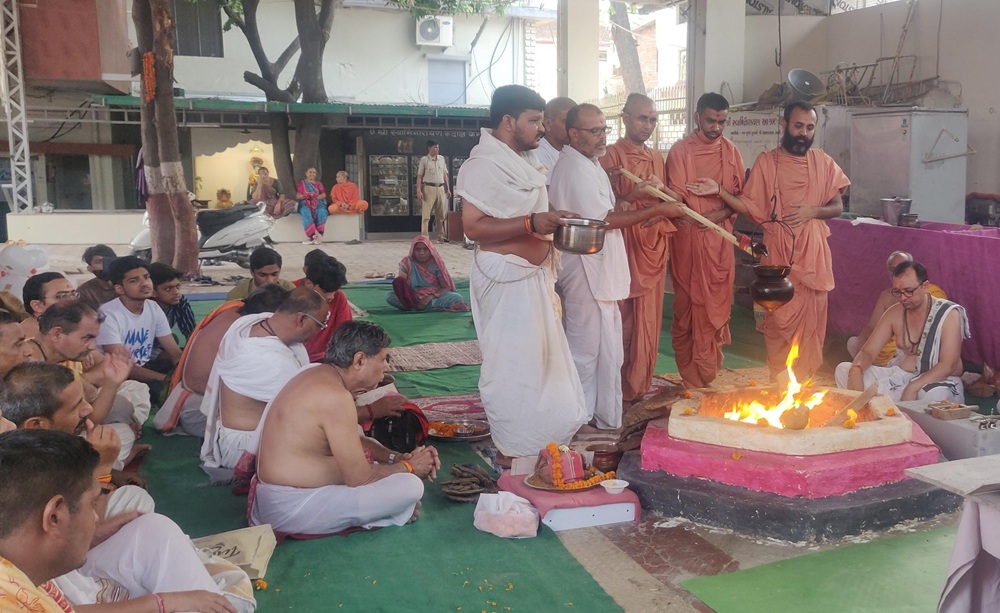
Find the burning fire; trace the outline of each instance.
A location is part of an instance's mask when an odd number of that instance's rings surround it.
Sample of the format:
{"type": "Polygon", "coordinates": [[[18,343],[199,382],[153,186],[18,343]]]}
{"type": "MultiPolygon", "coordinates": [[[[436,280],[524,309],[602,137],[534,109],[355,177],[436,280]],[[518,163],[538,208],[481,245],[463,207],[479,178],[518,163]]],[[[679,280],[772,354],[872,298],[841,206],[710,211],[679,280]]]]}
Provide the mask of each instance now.
{"type": "Polygon", "coordinates": [[[797,342],[792,345],[786,360],[786,369],[789,381],[783,397],[778,403],[768,407],[757,401],[742,402],[738,403],[735,409],[724,414],[725,419],[761,425],[768,425],[778,428],[784,428],[781,419],[782,414],[789,410],[802,406],[808,411],[819,405],[826,394],[826,390],[814,393],[805,400],[799,396],[804,386],[797,381],[792,366],[798,357],[799,349],[797,342]]]}

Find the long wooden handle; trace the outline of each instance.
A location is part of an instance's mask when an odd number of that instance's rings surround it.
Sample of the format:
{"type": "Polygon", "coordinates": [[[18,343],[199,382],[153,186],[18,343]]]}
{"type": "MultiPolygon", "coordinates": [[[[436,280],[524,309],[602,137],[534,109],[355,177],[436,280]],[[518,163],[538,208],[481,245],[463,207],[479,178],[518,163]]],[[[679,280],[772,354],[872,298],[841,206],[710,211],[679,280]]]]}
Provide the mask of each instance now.
{"type": "MultiPolygon", "coordinates": [[[[682,212],[703,225],[711,229],[731,243],[750,255],[754,255],[750,245],[741,246],[738,238],[733,234],[692,209],[674,199],[664,192],[648,184],[643,190],[650,194],[656,196],[665,201],[678,204],[682,212]]],[[[637,184],[641,183],[643,180],[623,168],[620,170],[623,175],[637,184]]]]}

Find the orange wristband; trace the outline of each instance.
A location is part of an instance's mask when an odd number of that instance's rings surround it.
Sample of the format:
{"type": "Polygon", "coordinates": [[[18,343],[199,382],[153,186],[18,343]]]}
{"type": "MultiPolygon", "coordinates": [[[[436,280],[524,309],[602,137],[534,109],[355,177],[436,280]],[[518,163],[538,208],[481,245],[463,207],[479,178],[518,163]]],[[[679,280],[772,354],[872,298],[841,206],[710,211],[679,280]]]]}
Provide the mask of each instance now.
{"type": "Polygon", "coordinates": [[[401,464],[405,467],[408,473],[414,473],[414,469],[412,464],[407,460],[403,460],[399,463],[401,464]]]}
{"type": "Polygon", "coordinates": [[[527,233],[530,234],[532,233],[530,215],[526,215],[524,218],[524,222],[525,228],[527,233]]]}
{"type": "Polygon", "coordinates": [[[111,482],[111,475],[109,472],[109,474],[99,477],[98,480],[101,484],[107,484],[111,482]]]}

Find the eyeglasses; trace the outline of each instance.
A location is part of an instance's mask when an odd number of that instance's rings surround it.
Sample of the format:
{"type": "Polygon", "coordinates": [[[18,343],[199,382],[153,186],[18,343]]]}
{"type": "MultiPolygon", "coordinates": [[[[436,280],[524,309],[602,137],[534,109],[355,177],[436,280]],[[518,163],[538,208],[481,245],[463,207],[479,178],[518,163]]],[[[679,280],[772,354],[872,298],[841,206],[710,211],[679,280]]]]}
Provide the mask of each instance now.
{"type": "Polygon", "coordinates": [[[908,298],[912,297],[920,288],[922,284],[916,287],[912,288],[899,290],[894,288],[889,291],[891,295],[897,298],[904,296],[908,298]]]}
{"type": "MultiPolygon", "coordinates": [[[[319,327],[321,331],[326,329],[328,327],[328,323],[325,321],[321,321],[309,314],[304,312],[299,312],[299,314],[304,316],[316,323],[319,327]]],[[[326,319],[329,320],[329,312],[326,319]]]]}
{"type": "Polygon", "coordinates": [[[586,132],[594,136],[605,135],[610,131],[610,127],[604,126],[603,127],[587,128],[572,127],[571,129],[580,130],[578,131],[586,132]]]}
{"type": "Polygon", "coordinates": [[[74,299],[79,299],[79,292],[74,290],[72,291],[66,291],[58,292],[54,294],[54,298],[59,301],[74,299]]]}

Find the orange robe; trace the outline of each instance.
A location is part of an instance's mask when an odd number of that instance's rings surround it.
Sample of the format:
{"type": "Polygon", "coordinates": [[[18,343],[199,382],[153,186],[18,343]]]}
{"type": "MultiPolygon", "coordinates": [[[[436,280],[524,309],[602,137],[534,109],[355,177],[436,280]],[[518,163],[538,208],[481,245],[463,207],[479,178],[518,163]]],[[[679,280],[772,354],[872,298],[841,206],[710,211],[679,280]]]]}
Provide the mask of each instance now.
{"type": "MultiPolygon", "coordinates": [[[[795,371],[798,378],[817,372],[822,364],[827,318],[827,294],[834,286],[831,252],[827,241],[830,231],[825,220],[813,219],[794,229],[794,253],[792,236],[784,226],[772,223],[762,225],[763,238],[771,257],[762,259],[765,264],[793,264],[789,277],[796,290],[791,301],[768,314],[764,323],[764,333],[770,370],[773,375],[785,368],[785,359],[794,340],[798,339],[800,351],[795,371]]],[[[850,181],[830,156],[817,149],[810,149],[804,157],[789,155],[779,148],[761,154],[755,162],[743,192],[743,199],[755,223],[769,221],[773,208],[779,220],[783,218],[786,206],[799,203],[817,207],[824,206],[850,185],[850,181]]]]}
{"type": "MultiPolygon", "coordinates": [[[[668,236],[677,229],[668,219],[647,228],[639,224],[622,228],[631,278],[630,297],[620,302],[623,330],[624,360],[622,371],[623,400],[634,401],[641,399],[651,384],[658,352],[659,338],[662,325],[666,269],[668,257],[668,236]]],[[[606,155],[600,158],[600,163],[605,170],[621,167],[643,179],[658,178],[665,186],[667,182],[664,160],[660,152],[643,145],[636,145],[623,138],[608,148],[606,155]]],[[[635,188],[635,184],[624,176],[611,176],[611,182],[616,198],[621,199],[635,188]]],[[[630,203],[631,208],[651,205],[659,201],[655,196],[647,196],[630,203]]]]}
{"type": "MultiPolygon", "coordinates": [[[[722,346],[731,343],[729,324],[735,273],[735,258],[733,246],[718,234],[696,223],[680,223],[676,232],[670,236],[670,251],[669,268],[674,288],[672,343],[679,373],[687,387],[705,387],[715,379],[723,363],[722,346]]],[[[713,179],[731,194],[740,195],[743,186],[744,168],[742,157],[732,142],[724,137],[711,141],[697,130],[672,146],[667,161],[668,187],[682,196],[689,207],[699,213],[705,214],[727,208],[718,196],[704,197],[689,194],[686,186],[688,182],[704,177],[713,179]]],[[[718,224],[731,232],[735,219],[732,215],[718,224]]]]}
{"type": "Polygon", "coordinates": [[[330,194],[330,204],[327,211],[331,214],[358,214],[362,213],[368,209],[368,202],[360,198],[359,190],[356,184],[349,181],[342,183],[335,183],[331,189],[330,194]],[[341,208],[344,204],[348,205],[347,209],[341,208]]]}

